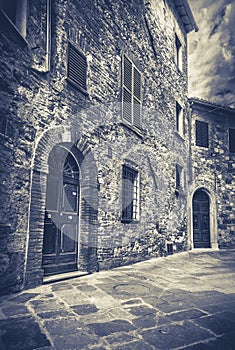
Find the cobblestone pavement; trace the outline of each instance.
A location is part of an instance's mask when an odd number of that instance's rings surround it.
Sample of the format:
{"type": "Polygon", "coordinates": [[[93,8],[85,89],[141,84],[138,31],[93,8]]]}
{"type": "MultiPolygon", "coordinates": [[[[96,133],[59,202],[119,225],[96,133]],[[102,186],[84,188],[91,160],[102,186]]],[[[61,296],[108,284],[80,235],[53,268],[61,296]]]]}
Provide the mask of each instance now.
{"type": "Polygon", "coordinates": [[[202,251],[196,251],[155,259],[125,267],[115,269],[55,283],[48,284],[0,299],[0,350],[26,350],[39,349],[47,350],[51,349],[60,350],[97,349],[146,350],[155,349],[226,350],[235,349],[235,251],[202,251]]]}

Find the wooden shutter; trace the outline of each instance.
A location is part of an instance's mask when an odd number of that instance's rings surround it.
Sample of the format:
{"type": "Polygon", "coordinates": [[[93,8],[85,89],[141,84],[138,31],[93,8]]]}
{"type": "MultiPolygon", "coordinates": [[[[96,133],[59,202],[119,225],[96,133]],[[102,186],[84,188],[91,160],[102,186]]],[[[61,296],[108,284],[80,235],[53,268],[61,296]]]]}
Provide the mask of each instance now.
{"type": "Polygon", "coordinates": [[[124,120],[140,129],[141,125],[141,74],[135,67],[131,61],[124,55],[123,62],[123,74],[122,78],[123,82],[122,93],[122,116],[124,120]]]}
{"type": "Polygon", "coordinates": [[[68,80],[73,83],[78,87],[84,90],[86,90],[86,83],[87,67],[87,63],[86,58],[81,52],[76,49],[71,45],[69,45],[68,52],[68,80]]]}
{"type": "Polygon", "coordinates": [[[130,123],[132,122],[132,96],[130,92],[124,87],[123,90],[123,119],[124,119],[130,123]]]}
{"type": "Polygon", "coordinates": [[[235,153],[235,129],[229,129],[229,152],[231,153],[235,153]]]}
{"type": "Polygon", "coordinates": [[[133,101],[133,125],[140,129],[141,125],[141,75],[139,71],[134,67],[134,89],[133,94],[134,92],[133,101]]]}
{"type": "Polygon", "coordinates": [[[124,56],[124,75],[123,79],[124,81],[124,85],[131,93],[132,89],[132,65],[131,61],[124,56]]]}
{"type": "Polygon", "coordinates": [[[202,147],[206,147],[207,149],[209,144],[208,133],[208,123],[199,121],[197,119],[196,124],[196,145],[202,147]]]}

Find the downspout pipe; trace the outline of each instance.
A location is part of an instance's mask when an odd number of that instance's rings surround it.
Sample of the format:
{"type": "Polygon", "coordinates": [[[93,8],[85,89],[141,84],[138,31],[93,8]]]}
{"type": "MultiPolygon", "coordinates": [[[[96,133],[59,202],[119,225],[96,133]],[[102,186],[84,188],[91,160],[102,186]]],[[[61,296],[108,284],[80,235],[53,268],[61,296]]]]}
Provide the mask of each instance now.
{"type": "Polygon", "coordinates": [[[51,0],[47,0],[46,7],[46,48],[45,67],[45,72],[49,72],[50,71],[51,59],[51,0]]]}

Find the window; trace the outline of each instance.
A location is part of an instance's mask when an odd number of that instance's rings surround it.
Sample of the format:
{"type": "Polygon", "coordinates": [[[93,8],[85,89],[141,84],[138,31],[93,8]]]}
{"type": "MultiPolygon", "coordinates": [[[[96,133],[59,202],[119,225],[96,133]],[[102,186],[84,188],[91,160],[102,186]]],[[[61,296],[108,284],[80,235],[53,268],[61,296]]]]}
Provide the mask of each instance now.
{"type": "Polygon", "coordinates": [[[68,50],[68,70],[67,75],[68,81],[74,85],[80,90],[83,92],[87,93],[87,86],[86,82],[87,72],[87,60],[84,54],[82,53],[69,43],[68,50]]]}
{"type": "Polygon", "coordinates": [[[182,70],[182,45],[177,35],[175,33],[175,62],[179,70],[182,70]]]}
{"type": "Polygon", "coordinates": [[[135,170],[125,165],[123,166],[122,175],[122,221],[125,222],[130,222],[134,220],[138,220],[139,216],[139,180],[138,171],[135,170]]]}
{"type": "Polygon", "coordinates": [[[125,56],[123,56],[122,77],[122,118],[130,124],[138,128],[142,127],[141,126],[141,74],[131,61],[125,56]]]}
{"type": "Polygon", "coordinates": [[[184,127],[183,116],[183,112],[182,108],[178,102],[176,102],[176,130],[182,137],[184,134],[184,127]]]}
{"type": "Polygon", "coordinates": [[[231,153],[235,153],[235,129],[229,129],[229,152],[231,153]]]}
{"type": "Polygon", "coordinates": [[[25,38],[26,36],[26,25],[27,5],[27,0],[0,0],[0,7],[7,17],[11,22],[17,28],[21,35],[25,38]]]}
{"type": "Polygon", "coordinates": [[[196,120],[196,145],[202,147],[208,148],[209,144],[208,133],[208,123],[204,122],[203,122],[196,120]]]}
{"type": "Polygon", "coordinates": [[[176,164],[176,169],[175,167],[176,175],[176,189],[178,190],[183,188],[182,183],[183,182],[182,179],[182,167],[180,165],[176,164]]]}

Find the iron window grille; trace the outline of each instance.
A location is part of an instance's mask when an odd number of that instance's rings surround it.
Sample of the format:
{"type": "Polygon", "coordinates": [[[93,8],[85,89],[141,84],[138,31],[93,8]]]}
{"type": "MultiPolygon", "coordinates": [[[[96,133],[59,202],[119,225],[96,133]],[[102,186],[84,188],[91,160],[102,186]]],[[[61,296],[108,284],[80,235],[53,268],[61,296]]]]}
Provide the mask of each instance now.
{"type": "Polygon", "coordinates": [[[87,93],[87,61],[86,56],[73,46],[69,43],[68,50],[68,66],[67,77],[68,81],[74,85],[83,92],[87,93]]]}
{"type": "Polygon", "coordinates": [[[229,131],[229,152],[231,153],[235,153],[235,129],[230,128],[229,131]]]}
{"type": "Polygon", "coordinates": [[[142,77],[140,72],[130,60],[124,55],[122,63],[122,116],[123,120],[136,127],[141,129],[141,111],[142,107],[141,96],[141,91],[142,77]]]}
{"type": "Polygon", "coordinates": [[[125,222],[130,222],[134,220],[138,220],[139,218],[139,178],[138,171],[135,170],[125,165],[124,164],[122,171],[122,221],[125,222]]]}
{"type": "Polygon", "coordinates": [[[209,144],[208,127],[208,123],[196,120],[196,145],[202,147],[208,148],[209,144]]]}

